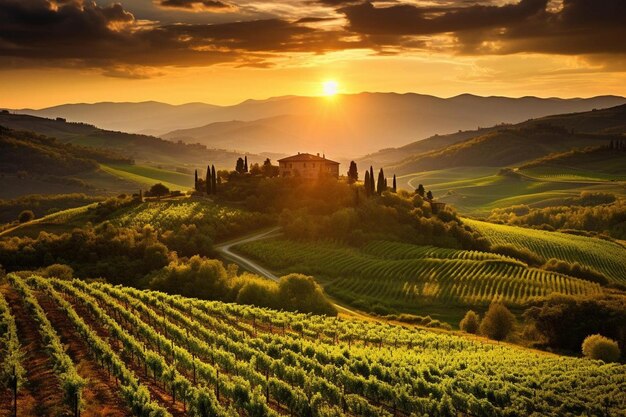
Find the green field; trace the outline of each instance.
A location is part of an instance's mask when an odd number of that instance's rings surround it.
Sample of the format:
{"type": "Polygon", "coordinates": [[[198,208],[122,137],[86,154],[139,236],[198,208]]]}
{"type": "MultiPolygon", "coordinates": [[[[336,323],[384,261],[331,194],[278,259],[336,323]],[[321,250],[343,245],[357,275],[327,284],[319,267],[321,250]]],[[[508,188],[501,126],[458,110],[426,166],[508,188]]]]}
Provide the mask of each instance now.
{"type": "MultiPolygon", "coordinates": [[[[43,382],[43,388],[63,381],[61,395],[46,401],[55,401],[61,407],[73,405],[74,398],[91,398],[81,406],[99,409],[107,402],[94,394],[95,385],[119,391],[120,405],[135,410],[126,415],[183,415],[181,401],[192,415],[230,416],[239,415],[276,417],[283,415],[387,417],[417,415],[452,417],[462,415],[485,416],[547,416],[620,415],[626,408],[626,366],[576,358],[561,357],[509,345],[393,325],[284,312],[233,304],[198,300],[106,284],[36,278],[23,279],[10,274],[9,285],[2,286],[0,320],[14,330],[13,322],[29,321],[32,314],[41,336],[50,342],[46,352],[55,368],[43,382]],[[73,340],[72,350],[84,356],[79,367],[65,351],[59,335],[73,340]],[[102,369],[101,374],[87,373],[86,369],[102,369]]],[[[9,368],[20,365],[19,355],[3,358],[9,368]]],[[[13,341],[25,343],[20,332],[11,331],[13,341]]],[[[32,371],[32,362],[22,362],[27,371],[32,371]]]]}
{"type": "Polygon", "coordinates": [[[137,183],[144,188],[148,188],[158,182],[160,182],[166,186],[171,190],[181,190],[185,191],[193,188],[194,175],[176,172],[158,168],[140,165],[108,165],[102,164],[101,169],[110,174],[123,179],[137,183]]]}
{"type": "Polygon", "coordinates": [[[398,187],[413,190],[421,183],[428,190],[432,190],[436,199],[454,206],[460,213],[480,216],[489,214],[492,209],[521,204],[540,207],[560,202],[565,199],[579,196],[581,192],[609,192],[618,195],[626,196],[626,190],[622,183],[606,181],[616,177],[607,176],[603,179],[603,174],[593,174],[585,172],[578,177],[573,176],[572,171],[567,169],[550,171],[521,171],[522,176],[503,176],[498,174],[501,168],[485,167],[462,167],[416,173],[398,177],[398,187]]]}
{"type": "MultiPolygon", "coordinates": [[[[356,249],[333,243],[306,243],[280,239],[274,239],[246,243],[237,247],[238,251],[250,256],[282,274],[296,272],[312,275],[321,282],[328,293],[347,302],[371,308],[376,305],[413,313],[430,314],[434,311],[433,306],[484,306],[493,301],[501,301],[513,306],[519,306],[534,297],[544,296],[552,292],[571,294],[592,294],[602,291],[597,284],[555,273],[532,268],[517,260],[499,255],[474,251],[457,250],[382,241],[371,243],[360,249],[356,249]]],[[[435,318],[449,321],[449,317],[434,314],[435,318]]]]}
{"type": "Polygon", "coordinates": [[[618,283],[626,284],[626,249],[619,244],[600,239],[512,226],[502,225],[467,219],[463,219],[464,222],[488,238],[492,244],[499,245],[509,244],[528,249],[547,259],[554,258],[570,262],[578,262],[604,274],[609,280],[618,283]]]}

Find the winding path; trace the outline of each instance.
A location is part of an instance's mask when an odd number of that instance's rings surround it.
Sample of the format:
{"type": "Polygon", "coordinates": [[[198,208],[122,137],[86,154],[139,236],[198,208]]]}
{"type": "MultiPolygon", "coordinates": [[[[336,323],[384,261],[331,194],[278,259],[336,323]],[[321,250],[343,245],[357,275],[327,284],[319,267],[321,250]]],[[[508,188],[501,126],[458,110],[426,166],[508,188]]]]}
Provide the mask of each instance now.
{"type": "MultiPolygon", "coordinates": [[[[280,227],[276,227],[259,231],[254,233],[240,238],[222,243],[216,246],[215,249],[224,259],[235,263],[249,271],[274,281],[278,281],[279,277],[253,260],[234,252],[232,249],[235,246],[246,243],[275,237],[281,235],[280,227]]],[[[330,301],[337,310],[343,314],[367,320],[376,320],[373,317],[346,307],[335,302],[331,299],[330,301]]]]}

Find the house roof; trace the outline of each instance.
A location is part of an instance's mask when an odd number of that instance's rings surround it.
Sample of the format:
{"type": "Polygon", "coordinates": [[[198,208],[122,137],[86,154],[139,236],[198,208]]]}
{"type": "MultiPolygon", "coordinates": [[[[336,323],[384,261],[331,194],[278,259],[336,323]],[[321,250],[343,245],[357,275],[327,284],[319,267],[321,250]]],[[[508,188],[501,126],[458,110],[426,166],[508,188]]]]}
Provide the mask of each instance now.
{"type": "Polygon", "coordinates": [[[339,165],[339,163],[325,158],[318,155],[314,155],[307,153],[299,153],[299,154],[291,156],[278,160],[278,162],[323,162],[329,164],[335,164],[339,165]]]}

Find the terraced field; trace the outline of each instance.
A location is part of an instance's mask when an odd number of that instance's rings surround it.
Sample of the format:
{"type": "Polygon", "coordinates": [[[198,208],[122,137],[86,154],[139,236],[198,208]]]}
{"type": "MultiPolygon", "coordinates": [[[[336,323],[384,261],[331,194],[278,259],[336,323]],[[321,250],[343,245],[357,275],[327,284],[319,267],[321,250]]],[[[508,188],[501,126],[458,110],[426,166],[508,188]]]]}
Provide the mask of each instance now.
{"type": "Polygon", "coordinates": [[[475,220],[463,219],[464,222],[477,230],[490,240],[491,244],[511,244],[521,248],[529,249],[547,259],[554,258],[570,262],[577,262],[590,267],[602,273],[610,280],[622,284],[626,284],[626,249],[619,244],[599,239],[554,232],[544,231],[512,226],[494,224],[475,220]]]}
{"type": "MultiPolygon", "coordinates": [[[[183,416],[242,416],[381,417],[423,415],[442,417],[535,415],[539,416],[622,415],[626,409],[626,366],[547,354],[508,345],[392,325],[276,311],[248,306],[205,301],[104,284],[8,275],[9,285],[1,285],[1,296],[9,301],[0,305],[0,322],[11,327],[8,338],[14,346],[39,339],[51,341],[37,366],[48,373],[45,380],[36,377],[34,362],[2,356],[2,366],[23,364],[27,375],[20,393],[39,382],[39,393],[56,393],[39,404],[39,413],[59,412],[65,415],[93,415],[98,409],[114,417],[128,415],[158,417],[183,416]],[[10,323],[31,320],[28,310],[36,315],[40,336],[10,323]],[[61,343],[72,343],[67,354],[61,343]]],[[[18,412],[24,416],[22,398],[18,396],[18,412]]],[[[9,404],[2,402],[0,406],[5,411],[9,404]]]]}
{"type": "Polygon", "coordinates": [[[181,190],[185,191],[193,188],[193,175],[176,172],[158,168],[140,165],[106,165],[102,164],[101,169],[110,174],[123,179],[134,182],[144,188],[148,188],[159,181],[172,190],[181,190]]]}
{"type": "Polygon", "coordinates": [[[556,292],[568,294],[590,294],[602,291],[597,284],[551,272],[530,268],[520,261],[495,254],[421,246],[392,242],[372,242],[360,250],[330,243],[310,243],[296,242],[283,239],[250,242],[240,245],[236,249],[281,273],[298,272],[313,275],[323,283],[327,292],[348,301],[359,300],[411,311],[428,303],[471,305],[487,304],[493,301],[502,301],[510,305],[520,305],[534,297],[556,292]]]}

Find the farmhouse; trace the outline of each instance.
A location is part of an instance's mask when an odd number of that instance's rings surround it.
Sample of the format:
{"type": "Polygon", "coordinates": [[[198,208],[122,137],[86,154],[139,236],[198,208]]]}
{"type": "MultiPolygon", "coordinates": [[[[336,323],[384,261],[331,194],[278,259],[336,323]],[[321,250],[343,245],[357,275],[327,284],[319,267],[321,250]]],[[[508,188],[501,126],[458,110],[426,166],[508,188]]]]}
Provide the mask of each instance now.
{"type": "Polygon", "coordinates": [[[295,176],[312,179],[316,179],[322,176],[330,176],[335,178],[339,178],[339,163],[325,158],[325,155],[321,156],[319,154],[315,155],[304,153],[297,153],[299,154],[278,160],[279,164],[279,170],[280,176],[295,176]]]}

